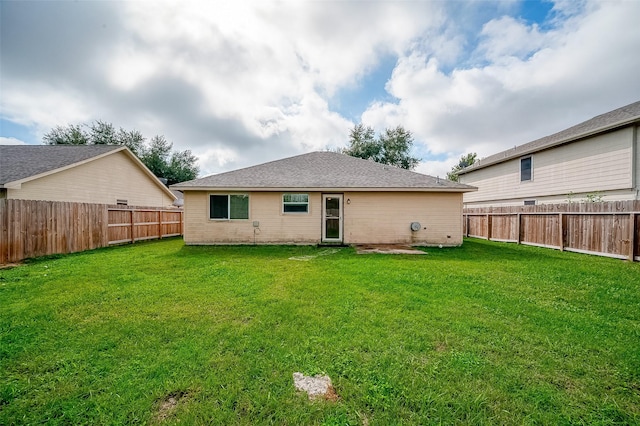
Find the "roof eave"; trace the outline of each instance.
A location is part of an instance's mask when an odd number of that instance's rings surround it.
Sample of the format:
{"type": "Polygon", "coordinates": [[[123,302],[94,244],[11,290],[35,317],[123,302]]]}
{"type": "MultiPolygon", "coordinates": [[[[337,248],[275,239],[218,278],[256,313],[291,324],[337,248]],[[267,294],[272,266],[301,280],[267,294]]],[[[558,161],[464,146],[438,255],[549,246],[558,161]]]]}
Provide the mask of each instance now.
{"type": "MultiPolygon", "coordinates": [[[[511,160],[559,146],[577,141],[586,138],[610,131],[629,126],[635,124],[640,123],[640,117],[636,117],[624,120],[586,132],[568,138],[562,139],[556,142],[540,147],[522,151],[517,153],[518,154],[507,155],[503,158],[494,160],[490,162],[482,164],[475,164],[468,167],[457,172],[457,175],[462,175],[491,166],[497,164],[503,163],[511,160]]],[[[502,153],[498,153],[494,155],[499,155],[502,153]]],[[[506,153],[508,150],[502,152],[506,153]]]]}
{"type": "Polygon", "coordinates": [[[5,183],[1,186],[8,189],[21,189],[21,185],[24,183],[41,178],[86,164],[119,152],[123,152],[143,170],[145,174],[151,178],[157,186],[174,201],[178,198],[171,192],[167,186],[162,183],[138,157],[125,146],[120,147],[84,160],[38,174],[14,181],[5,183]]]}
{"type": "MultiPolygon", "coordinates": [[[[123,147],[126,154],[131,159],[140,167],[141,167],[145,174],[152,179],[157,186],[174,201],[179,198],[174,194],[171,191],[166,185],[162,183],[159,179],[133,152],[126,147],[123,147]]],[[[118,151],[113,152],[120,152],[120,150],[116,150],[118,151]]]]}
{"type": "Polygon", "coordinates": [[[443,187],[245,187],[199,186],[193,186],[189,187],[183,186],[177,187],[171,185],[171,189],[178,190],[185,192],[190,191],[218,192],[222,191],[237,192],[323,192],[327,193],[348,192],[446,192],[453,193],[472,192],[477,191],[477,188],[471,186],[451,188],[443,187]]]}
{"type": "Polygon", "coordinates": [[[107,156],[112,154],[116,152],[119,152],[127,148],[123,146],[122,147],[106,152],[84,160],[79,161],[60,167],[43,172],[10,182],[4,184],[5,188],[16,189],[20,189],[22,183],[24,183],[51,175],[57,173],[76,167],[107,156]]]}

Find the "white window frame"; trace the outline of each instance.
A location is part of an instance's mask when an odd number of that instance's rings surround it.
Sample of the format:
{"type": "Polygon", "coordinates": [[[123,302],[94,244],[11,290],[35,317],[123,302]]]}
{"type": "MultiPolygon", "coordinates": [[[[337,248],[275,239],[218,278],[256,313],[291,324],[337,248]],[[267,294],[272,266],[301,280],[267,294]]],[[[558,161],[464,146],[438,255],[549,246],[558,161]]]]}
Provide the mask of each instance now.
{"type": "Polygon", "coordinates": [[[526,182],[532,182],[534,177],[533,162],[533,156],[529,155],[531,156],[527,156],[520,158],[519,167],[519,179],[521,183],[526,182]],[[529,179],[523,180],[522,177],[523,167],[522,169],[523,161],[529,159],[530,163],[530,175],[529,179]]]}
{"type": "Polygon", "coordinates": [[[303,215],[308,215],[310,211],[310,198],[308,193],[283,193],[282,196],[282,209],[281,207],[282,214],[303,215]],[[286,202],[284,197],[288,195],[306,195],[307,199],[306,203],[304,202],[286,202]],[[303,212],[289,212],[285,211],[285,205],[306,205],[307,209],[303,212]]]}
{"type": "Polygon", "coordinates": [[[214,221],[246,221],[250,220],[250,204],[251,202],[249,194],[243,193],[210,193],[208,197],[208,214],[209,220],[214,221]],[[231,196],[244,196],[248,198],[247,207],[247,218],[231,218],[231,196]],[[211,217],[212,213],[211,208],[211,196],[227,196],[227,215],[230,217],[224,218],[215,218],[211,217]]]}

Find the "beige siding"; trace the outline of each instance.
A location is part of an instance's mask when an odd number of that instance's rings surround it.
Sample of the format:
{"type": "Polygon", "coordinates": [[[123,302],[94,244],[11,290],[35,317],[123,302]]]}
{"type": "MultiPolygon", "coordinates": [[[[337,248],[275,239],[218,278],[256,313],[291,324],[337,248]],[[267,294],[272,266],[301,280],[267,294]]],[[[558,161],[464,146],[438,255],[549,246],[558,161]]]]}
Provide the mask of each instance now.
{"type": "MultiPolygon", "coordinates": [[[[462,195],[458,193],[449,194],[429,193],[390,193],[346,192],[343,197],[344,231],[344,242],[348,244],[359,243],[393,243],[458,245],[462,243],[462,195]],[[410,222],[419,221],[425,229],[415,232],[410,231],[410,222]]],[[[322,193],[309,193],[310,205],[308,214],[282,214],[282,192],[249,192],[249,220],[209,220],[209,192],[185,191],[185,228],[184,239],[186,244],[248,244],[283,243],[316,244],[321,242],[322,214],[322,193]],[[252,226],[254,221],[258,221],[259,227],[252,226]]]]}
{"type": "Polygon", "coordinates": [[[60,201],[113,204],[119,199],[127,200],[129,206],[168,207],[174,200],[167,194],[131,159],[123,151],[112,154],[66,170],[23,183],[20,189],[7,189],[7,198],[16,199],[60,201]]]}
{"type": "Polygon", "coordinates": [[[318,243],[321,235],[320,227],[321,223],[321,197],[319,193],[309,193],[309,213],[305,214],[282,213],[282,193],[276,192],[255,192],[249,193],[249,220],[209,220],[209,195],[213,192],[185,191],[185,226],[184,239],[186,244],[205,244],[228,243],[248,244],[253,243],[318,243]],[[258,227],[253,226],[253,222],[258,222],[258,227]]]}
{"type": "Polygon", "coordinates": [[[600,193],[606,196],[608,192],[620,194],[626,190],[627,200],[632,189],[632,142],[633,128],[626,128],[618,131],[596,136],[592,138],[532,154],[533,172],[533,180],[525,182],[520,182],[520,159],[515,159],[466,174],[461,176],[461,183],[477,186],[479,191],[464,194],[465,203],[481,203],[490,201],[507,202],[520,202],[526,199],[567,197],[571,193],[575,194],[600,193]]]}
{"type": "Polygon", "coordinates": [[[423,245],[460,245],[462,241],[462,194],[458,193],[362,193],[345,193],[344,200],[350,199],[350,205],[345,202],[344,221],[344,229],[345,243],[397,243],[423,245]],[[410,229],[411,222],[419,222],[422,226],[421,230],[414,232],[410,229]]]}

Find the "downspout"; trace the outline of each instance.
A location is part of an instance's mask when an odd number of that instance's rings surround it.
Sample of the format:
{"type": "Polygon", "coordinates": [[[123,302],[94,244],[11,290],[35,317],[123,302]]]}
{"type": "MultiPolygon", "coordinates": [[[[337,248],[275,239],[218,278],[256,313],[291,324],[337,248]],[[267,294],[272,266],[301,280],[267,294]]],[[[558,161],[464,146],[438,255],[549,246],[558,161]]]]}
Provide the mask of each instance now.
{"type": "Polygon", "coordinates": [[[639,125],[637,124],[633,126],[632,131],[631,155],[632,159],[632,188],[635,193],[635,199],[638,200],[640,199],[640,157],[640,153],[638,143],[638,129],[639,125]]]}

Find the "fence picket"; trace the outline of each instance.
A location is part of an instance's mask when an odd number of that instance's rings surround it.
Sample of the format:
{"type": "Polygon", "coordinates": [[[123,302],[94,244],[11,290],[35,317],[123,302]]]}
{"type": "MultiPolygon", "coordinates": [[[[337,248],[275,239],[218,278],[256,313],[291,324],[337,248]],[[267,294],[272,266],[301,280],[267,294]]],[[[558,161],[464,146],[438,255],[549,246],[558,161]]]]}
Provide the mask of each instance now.
{"type": "Polygon", "coordinates": [[[464,232],[466,236],[502,241],[509,241],[564,250],[632,260],[640,260],[640,201],[620,201],[616,202],[551,204],[547,205],[479,208],[464,208],[464,232]]]}
{"type": "Polygon", "coordinates": [[[27,258],[56,254],[72,253],[111,245],[150,239],[182,235],[183,215],[182,210],[169,210],[158,208],[124,208],[99,204],[4,199],[0,199],[0,265],[17,262],[27,258]],[[146,221],[145,217],[155,217],[152,227],[146,221]],[[137,221],[138,216],[143,219],[137,221]]]}

